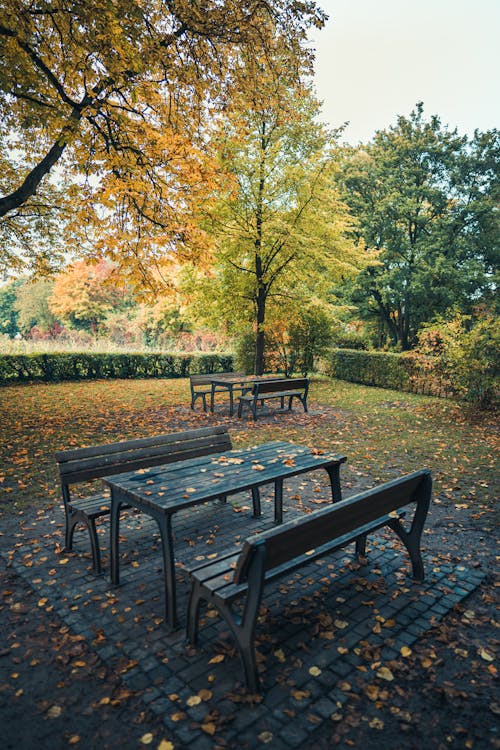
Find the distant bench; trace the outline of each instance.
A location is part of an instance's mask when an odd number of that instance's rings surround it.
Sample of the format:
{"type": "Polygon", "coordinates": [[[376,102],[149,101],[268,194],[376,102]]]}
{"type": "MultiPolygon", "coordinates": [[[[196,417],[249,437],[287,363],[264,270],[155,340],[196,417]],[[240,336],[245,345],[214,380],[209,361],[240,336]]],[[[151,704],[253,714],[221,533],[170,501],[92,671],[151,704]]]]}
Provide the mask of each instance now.
{"type": "Polygon", "coordinates": [[[415,580],[424,580],[424,571],[420,548],[420,541],[431,497],[432,480],[430,472],[425,469],[387,483],[272,529],[247,538],[240,552],[231,551],[190,571],[192,585],[187,615],[187,637],[195,645],[198,635],[200,605],[203,600],[215,606],[230,628],[236,640],[244,670],[244,678],[247,688],[254,693],[259,690],[259,678],[255,653],[254,637],[257,618],[265,584],[355,541],[357,555],[364,556],[367,534],[385,526],[392,528],[400,538],[409,552],[415,580]],[[402,508],[411,503],[417,503],[409,532],[401,524],[402,508]],[[233,602],[244,597],[241,617],[232,609],[233,602]]]}
{"type": "Polygon", "coordinates": [[[281,401],[281,408],[284,409],[285,399],[288,399],[288,409],[291,410],[293,398],[297,398],[302,404],[305,412],[307,412],[307,398],[309,386],[309,379],[305,378],[283,378],[279,379],[260,380],[254,383],[251,392],[243,393],[239,398],[238,417],[242,417],[243,405],[249,406],[255,421],[257,418],[257,412],[259,401],[261,406],[265,400],[279,398],[281,401]]]}
{"type": "MultiPolygon", "coordinates": [[[[229,378],[245,377],[245,374],[241,372],[224,372],[217,372],[209,374],[200,374],[190,375],[191,405],[191,409],[195,408],[196,399],[201,398],[204,411],[207,412],[207,405],[206,396],[212,394],[212,382],[214,379],[228,377],[229,378]]],[[[222,391],[225,389],[216,387],[215,388],[216,391],[222,391]]],[[[244,390],[243,386],[240,390],[244,390]]]]}
{"type": "Polygon", "coordinates": [[[65,548],[71,551],[75,527],[82,522],[89,530],[93,562],[93,569],[96,574],[101,574],[100,550],[96,528],[96,519],[110,514],[110,498],[102,493],[83,498],[71,496],[71,488],[75,485],[95,480],[103,477],[207,455],[227,451],[233,447],[226,427],[219,426],[196,429],[190,431],[167,434],[98,446],[73,449],[57,452],[55,456],[59,470],[66,521],[65,548]]]}

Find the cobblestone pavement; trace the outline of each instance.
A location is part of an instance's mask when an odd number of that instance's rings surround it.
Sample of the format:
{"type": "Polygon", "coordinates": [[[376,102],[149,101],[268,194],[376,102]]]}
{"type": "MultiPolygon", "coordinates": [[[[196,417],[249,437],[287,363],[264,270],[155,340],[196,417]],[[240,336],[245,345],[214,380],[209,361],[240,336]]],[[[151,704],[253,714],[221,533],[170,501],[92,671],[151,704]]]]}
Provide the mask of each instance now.
{"type": "MultiPolygon", "coordinates": [[[[159,536],[151,519],[129,512],[121,524],[121,586],[113,587],[107,575],[95,577],[91,571],[88,536],[84,530],[75,532],[75,551],[64,553],[64,518],[60,507],[40,511],[36,517],[10,519],[0,538],[0,554],[11,572],[34,592],[37,606],[62,622],[73,638],[82,638],[100,663],[119,678],[127,694],[133,695],[163,728],[164,748],[208,750],[265,746],[278,750],[297,749],[312,741],[318,729],[343,707],[349,695],[362,692],[376,670],[390,669],[392,661],[480,585],[484,572],[459,564],[440,565],[425,552],[426,583],[413,583],[406,553],[389,531],[375,534],[368,543],[368,565],[355,564],[351,547],[310,565],[268,587],[258,626],[258,654],[263,683],[263,697],[252,701],[241,687],[241,666],[227,627],[211,610],[204,615],[198,648],[187,646],[183,629],[169,633],[163,618],[162,574],[159,536]]],[[[233,503],[212,503],[174,516],[180,621],[184,622],[187,587],[186,567],[240,542],[250,533],[273,526],[272,495],[263,498],[263,516],[254,520],[248,497],[238,496],[233,503]]],[[[284,502],[286,520],[319,506],[323,479],[307,477],[290,482],[284,502]]],[[[68,727],[64,713],[50,717],[44,747],[60,747],[51,737],[63,736],[68,727]]],[[[107,521],[100,526],[104,563],[107,567],[107,521]]],[[[102,747],[127,747],[123,737],[102,747]]]]}

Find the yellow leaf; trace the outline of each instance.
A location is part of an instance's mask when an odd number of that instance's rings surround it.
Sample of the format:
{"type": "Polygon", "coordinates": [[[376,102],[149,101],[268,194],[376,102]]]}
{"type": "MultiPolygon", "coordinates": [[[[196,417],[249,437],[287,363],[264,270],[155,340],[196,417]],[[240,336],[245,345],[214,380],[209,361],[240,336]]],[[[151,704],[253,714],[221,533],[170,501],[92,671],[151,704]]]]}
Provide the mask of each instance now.
{"type": "Polygon", "coordinates": [[[80,736],[78,735],[73,735],[69,738],[68,743],[68,744],[73,745],[77,744],[80,740],[80,736]]]}
{"type": "Polygon", "coordinates": [[[336,619],[335,621],[334,619],[334,624],[337,628],[342,629],[346,629],[344,628],[348,627],[349,623],[345,621],[336,619]]]}
{"type": "Polygon", "coordinates": [[[198,695],[202,701],[207,701],[211,699],[213,695],[212,691],[211,691],[207,689],[203,689],[199,690],[198,695]]]}
{"type": "Polygon", "coordinates": [[[55,705],[52,706],[52,707],[48,709],[47,713],[47,717],[50,718],[57,718],[61,715],[62,711],[62,710],[61,706],[55,705]]]}
{"type": "Polygon", "coordinates": [[[265,468],[263,465],[259,464],[254,464],[252,467],[253,470],[261,471],[265,469],[265,468]]]}
{"type": "Polygon", "coordinates": [[[283,663],[287,660],[286,659],[285,655],[282,649],[278,649],[278,650],[274,652],[275,657],[277,658],[279,662],[283,663]]]}
{"type": "Polygon", "coordinates": [[[484,660],[490,662],[494,661],[494,656],[489,653],[486,649],[482,648],[481,647],[478,651],[479,656],[484,660]]]}
{"type": "Polygon", "coordinates": [[[194,696],[190,696],[186,701],[186,704],[191,707],[200,704],[202,699],[197,695],[192,695],[194,696]]]}
{"type": "Polygon", "coordinates": [[[322,671],[319,667],[315,666],[311,666],[313,667],[310,667],[309,672],[312,676],[319,676],[322,672],[322,671]]]}
{"type": "Polygon", "coordinates": [[[157,750],[174,750],[174,744],[171,742],[164,739],[162,739],[158,746],[157,750]]]}
{"type": "Polygon", "coordinates": [[[349,652],[348,648],[340,646],[336,648],[339,654],[344,655],[348,653],[349,652]]]}
{"type": "Polygon", "coordinates": [[[380,678],[388,681],[392,681],[394,678],[393,674],[392,674],[391,670],[386,667],[380,667],[377,671],[376,673],[380,678]]]}
{"type": "Polygon", "coordinates": [[[369,724],[370,728],[381,730],[384,728],[384,723],[381,719],[377,718],[374,718],[369,724]]]}
{"type": "Polygon", "coordinates": [[[145,745],[151,744],[153,740],[153,734],[151,733],[146,733],[140,738],[140,742],[145,745]]]}
{"type": "Polygon", "coordinates": [[[207,723],[201,725],[201,729],[208,734],[212,736],[214,735],[216,731],[216,727],[215,723],[211,722],[207,722],[207,723]]]}
{"type": "Polygon", "coordinates": [[[218,654],[210,659],[208,663],[210,664],[214,664],[222,662],[225,658],[225,655],[223,654],[218,654]]]}
{"type": "Polygon", "coordinates": [[[403,657],[409,657],[412,653],[412,649],[406,646],[402,646],[404,647],[401,647],[400,652],[403,657]]]}
{"type": "Polygon", "coordinates": [[[196,492],[196,489],[191,487],[187,487],[186,489],[185,487],[185,492],[189,493],[193,493],[196,492]]]}

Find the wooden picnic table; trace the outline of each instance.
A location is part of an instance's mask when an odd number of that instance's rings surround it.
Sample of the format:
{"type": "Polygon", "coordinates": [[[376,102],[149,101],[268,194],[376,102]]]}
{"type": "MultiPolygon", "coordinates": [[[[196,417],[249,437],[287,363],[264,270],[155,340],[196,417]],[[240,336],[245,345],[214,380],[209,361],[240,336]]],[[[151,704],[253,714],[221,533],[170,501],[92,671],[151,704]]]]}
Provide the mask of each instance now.
{"type": "Polygon", "coordinates": [[[210,411],[214,412],[214,407],[215,393],[223,389],[227,389],[229,393],[229,415],[232,416],[234,412],[234,390],[245,392],[247,390],[246,385],[250,391],[254,383],[263,380],[269,380],[280,379],[284,376],[276,375],[264,375],[258,376],[256,375],[226,374],[217,373],[210,377],[211,386],[210,405],[210,411]]]}
{"type": "Polygon", "coordinates": [[[224,453],[204,456],[103,478],[111,491],[110,536],[110,558],[111,579],[114,584],[119,584],[119,534],[120,506],[125,505],[138,509],[155,519],[158,525],[162,542],[166,619],[171,629],[177,626],[177,617],[174,541],[172,530],[172,516],[176,511],[246,491],[252,492],[254,516],[261,515],[259,488],[263,485],[275,482],[275,521],[281,524],[283,512],[283,481],[287,478],[318,469],[325,469],[329,476],[333,502],[341,501],[340,466],[346,460],[346,456],[315,452],[308,447],[280,441],[275,441],[248,448],[228,451],[224,453]]]}

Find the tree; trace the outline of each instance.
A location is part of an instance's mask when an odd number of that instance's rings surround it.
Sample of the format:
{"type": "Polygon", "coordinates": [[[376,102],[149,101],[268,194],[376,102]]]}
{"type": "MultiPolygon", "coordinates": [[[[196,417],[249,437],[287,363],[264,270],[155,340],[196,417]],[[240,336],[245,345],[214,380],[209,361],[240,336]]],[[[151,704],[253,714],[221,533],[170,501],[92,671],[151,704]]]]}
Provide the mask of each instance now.
{"type": "MultiPolygon", "coordinates": [[[[126,0],[91,0],[31,3],[26,0],[4,0],[0,25],[0,122],[2,130],[2,161],[0,213],[14,248],[21,238],[20,250],[27,248],[22,235],[33,219],[58,211],[70,217],[68,232],[86,236],[90,244],[100,240],[94,251],[121,261],[142,284],[155,281],[147,273],[148,264],[161,265],[163,256],[203,243],[193,217],[198,203],[210,190],[215,176],[207,153],[208,123],[231,89],[233,63],[245,47],[268,55],[276,33],[286,39],[290,64],[299,72],[311,60],[304,43],[309,25],[323,26],[325,16],[312,0],[153,0],[144,4],[126,0]],[[64,190],[52,190],[46,177],[57,167],[64,190]],[[13,167],[12,152],[21,166],[13,167]]],[[[24,259],[12,253],[9,262],[21,265],[24,259]]]]}
{"type": "Polygon", "coordinates": [[[454,306],[466,311],[483,299],[493,297],[493,273],[498,259],[499,241],[497,204],[499,193],[499,132],[476,134],[471,141],[442,127],[439,118],[424,119],[423,107],[420,103],[409,117],[399,117],[396,126],[377,133],[372,142],[361,148],[348,151],[341,177],[346,201],[359,221],[359,231],[368,248],[379,250],[379,265],[369,265],[350,286],[350,297],[365,318],[377,320],[390,337],[392,344],[404,350],[414,345],[419,325],[454,306]]]}
{"type": "Polygon", "coordinates": [[[77,261],[55,278],[51,295],[48,301],[50,311],[62,321],[75,328],[82,328],[96,334],[101,324],[109,312],[123,309],[127,304],[127,296],[126,291],[115,276],[115,269],[111,264],[102,261],[95,265],[88,264],[83,261],[77,261]]]}
{"type": "Polygon", "coordinates": [[[326,296],[332,277],[354,273],[361,251],[345,236],[350,226],[350,217],[331,184],[333,138],[317,120],[319,106],[309,86],[295,84],[288,74],[285,61],[278,48],[274,57],[274,67],[271,75],[265,60],[253,56],[237,73],[253,82],[252,88],[241,86],[240,96],[234,99],[221,127],[218,142],[223,171],[231,177],[225,191],[221,191],[207,227],[215,244],[214,265],[204,283],[197,280],[199,291],[195,301],[198,309],[225,323],[230,330],[240,333],[252,325],[255,339],[254,372],[259,374],[263,371],[266,327],[274,311],[284,307],[297,309],[313,294],[319,297],[326,296]]]}
{"type": "Polygon", "coordinates": [[[23,282],[16,291],[16,300],[14,304],[14,308],[18,314],[18,325],[21,332],[25,335],[29,335],[33,328],[37,328],[40,332],[49,333],[53,331],[57,323],[57,319],[50,309],[48,301],[53,291],[53,281],[49,279],[41,279],[37,280],[28,280],[23,282]]]}
{"type": "Polygon", "coordinates": [[[19,333],[18,320],[18,312],[15,307],[17,291],[23,282],[19,280],[3,285],[0,289],[0,334],[8,335],[11,339],[19,333]]]}

